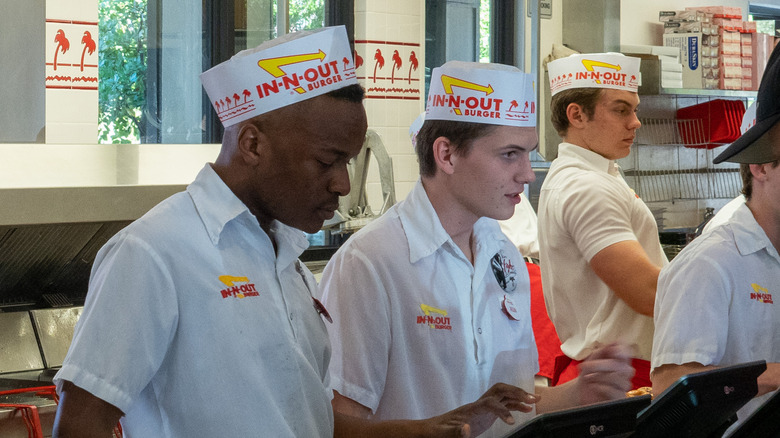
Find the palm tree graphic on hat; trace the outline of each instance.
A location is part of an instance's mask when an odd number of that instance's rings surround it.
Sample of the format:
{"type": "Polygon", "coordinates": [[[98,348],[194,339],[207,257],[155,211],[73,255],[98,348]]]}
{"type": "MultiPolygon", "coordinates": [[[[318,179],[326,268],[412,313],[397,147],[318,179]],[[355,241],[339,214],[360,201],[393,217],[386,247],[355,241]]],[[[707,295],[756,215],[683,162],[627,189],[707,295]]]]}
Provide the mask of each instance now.
{"type": "Polygon", "coordinates": [[[60,51],[64,54],[69,50],[70,45],[69,41],[65,35],[65,33],[62,29],[58,29],[54,40],[57,44],[55,51],[53,65],[53,70],[57,70],[57,58],[60,51]]]}

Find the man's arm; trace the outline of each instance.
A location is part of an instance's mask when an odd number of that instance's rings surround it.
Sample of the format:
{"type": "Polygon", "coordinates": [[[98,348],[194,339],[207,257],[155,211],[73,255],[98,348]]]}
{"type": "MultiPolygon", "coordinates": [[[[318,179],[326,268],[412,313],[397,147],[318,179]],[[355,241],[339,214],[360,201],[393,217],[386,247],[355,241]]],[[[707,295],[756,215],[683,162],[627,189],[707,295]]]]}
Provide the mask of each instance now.
{"type": "MultiPolygon", "coordinates": [[[[679,378],[689,374],[711,370],[717,368],[716,366],[705,366],[696,362],[691,362],[682,365],[670,364],[663,365],[654,369],[651,374],[651,378],[653,385],[653,395],[658,395],[678,380],[679,378]]],[[[758,397],[778,389],[780,386],[780,363],[767,363],[767,370],[762,373],[758,378],[758,397]]]]}
{"type": "Polygon", "coordinates": [[[53,438],[60,438],[76,437],[81,438],[107,438],[113,436],[113,431],[123,414],[121,410],[68,381],[64,381],[61,392],[53,428],[53,438]]]}
{"type": "Polygon", "coordinates": [[[632,350],[627,346],[615,343],[598,349],[594,352],[579,365],[580,373],[576,379],[555,387],[536,387],[540,395],[540,400],[537,404],[537,413],[545,413],[612,400],[623,399],[631,388],[631,379],[635,372],[631,364],[632,350]]]}
{"type": "Polygon", "coordinates": [[[339,413],[354,417],[365,419],[369,419],[372,414],[372,410],[350,398],[343,396],[339,392],[334,390],[334,397],[332,400],[332,406],[335,413],[339,413]]]}
{"type": "Polygon", "coordinates": [[[517,387],[500,383],[493,386],[475,402],[465,405],[439,416],[423,420],[373,421],[334,411],[335,423],[334,437],[362,437],[373,438],[396,437],[474,437],[484,432],[499,418],[509,424],[515,423],[510,411],[530,412],[533,408],[529,405],[538,401],[538,396],[528,393],[517,387]]]}
{"type": "Polygon", "coordinates": [[[628,240],[613,244],[603,249],[591,258],[590,266],[599,278],[621,299],[638,313],[649,316],[653,316],[657,282],[661,268],[652,263],[638,241],[628,240]]]}
{"type": "Polygon", "coordinates": [[[651,372],[651,377],[653,392],[655,396],[659,395],[670,386],[676,382],[679,378],[689,374],[715,369],[717,367],[703,365],[697,362],[690,362],[681,365],[673,364],[667,364],[654,368],[651,372]]]}

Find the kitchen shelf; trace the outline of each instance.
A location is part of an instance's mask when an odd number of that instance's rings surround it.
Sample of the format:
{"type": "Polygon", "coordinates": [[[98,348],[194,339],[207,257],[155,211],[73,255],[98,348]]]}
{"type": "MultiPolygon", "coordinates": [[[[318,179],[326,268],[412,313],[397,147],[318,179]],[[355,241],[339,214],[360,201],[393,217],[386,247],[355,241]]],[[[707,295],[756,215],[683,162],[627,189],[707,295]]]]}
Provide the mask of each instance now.
{"type": "Polygon", "coordinates": [[[688,89],[666,88],[660,88],[657,94],[662,95],[690,96],[693,97],[699,96],[722,97],[740,98],[755,99],[757,95],[757,91],[745,90],[733,90],[711,89],[688,89]]]}

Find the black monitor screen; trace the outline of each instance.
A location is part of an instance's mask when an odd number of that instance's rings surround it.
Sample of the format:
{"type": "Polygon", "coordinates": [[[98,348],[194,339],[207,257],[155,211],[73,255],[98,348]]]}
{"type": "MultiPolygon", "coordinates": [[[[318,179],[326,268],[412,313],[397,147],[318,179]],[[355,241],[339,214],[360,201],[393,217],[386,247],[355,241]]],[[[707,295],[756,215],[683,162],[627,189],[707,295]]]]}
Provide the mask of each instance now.
{"type": "Polygon", "coordinates": [[[516,429],[504,438],[555,438],[559,437],[574,438],[586,437],[591,438],[616,438],[629,436],[636,426],[637,413],[650,404],[650,395],[645,395],[579,407],[571,409],[541,414],[516,429]]]}
{"type": "Polygon", "coordinates": [[[780,391],[776,391],[772,396],[755,410],[730,436],[730,438],[773,438],[780,437],[780,391]]]}
{"type": "Polygon", "coordinates": [[[651,437],[680,437],[697,438],[720,437],[725,429],[735,421],[736,411],[757,394],[758,388],[756,379],[766,368],[766,362],[762,360],[687,375],[681,378],[654,399],[652,404],[639,414],[636,431],[632,437],[640,438],[651,437]]]}

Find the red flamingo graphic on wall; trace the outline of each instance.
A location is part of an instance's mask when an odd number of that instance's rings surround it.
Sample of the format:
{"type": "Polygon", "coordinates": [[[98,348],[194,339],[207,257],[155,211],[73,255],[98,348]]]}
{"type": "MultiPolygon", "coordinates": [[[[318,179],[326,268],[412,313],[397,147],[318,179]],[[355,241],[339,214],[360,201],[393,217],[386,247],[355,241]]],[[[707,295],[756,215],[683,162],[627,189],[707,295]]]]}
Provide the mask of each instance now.
{"type": "Polygon", "coordinates": [[[409,59],[410,65],[408,77],[408,83],[411,83],[411,76],[412,70],[416,71],[418,67],[419,62],[414,51],[411,51],[411,53],[409,59]]]}
{"type": "Polygon", "coordinates": [[[402,60],[397,50],[394,50],[394,52],[392,56],[393,63],[393,67],[391,69],[391,83],[394,83],[394,71],[396,70],[400,70],[400,69],[402,65],[402,60]]]}
{"type": "Polygon", "coordinates": [[[373,81],[375,84],[376,80],[376,75],[377,67],[381,70],[383,67],[385,62],[380,49],[377,49],[374,56],[375,62],[373,81]]]}
{"type": "Polygon", "coordinates": [[[54,39],[57,44],[55,51],[53,64],[53,68],[56,72],[57,66],[57,58],[60,51],[64,54],[69,50],[70,45],[69,41],[66,37],[64,31],[59,28],[54,39]]]}
{"type": "Polygon", "coordinates": [[[84,46],[81,56],[80,69],[82,72],[84,69],[84,59],[87,52],[92,55],[96,49],[96,42],[93,40],[89,31],[85,31],[83,36],[81,42],[84,46]]]}

